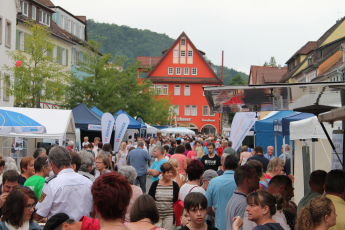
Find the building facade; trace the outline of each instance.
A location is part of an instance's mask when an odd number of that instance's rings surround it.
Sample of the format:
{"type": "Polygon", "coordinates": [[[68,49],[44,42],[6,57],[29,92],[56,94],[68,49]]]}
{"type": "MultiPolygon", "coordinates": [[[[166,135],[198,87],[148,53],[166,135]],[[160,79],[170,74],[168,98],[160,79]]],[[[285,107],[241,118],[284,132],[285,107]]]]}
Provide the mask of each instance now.
{"type": "MultiPolygon", "coordinates": [[[[21,13],[20,1],[12,0],[7,1],[0,1],[0,58],[0,79],[7,77],[11,78],[15,77],[10,75],[10,73],[6,72],[3,68],[5,65],[11,67],[15,65],[14,61],[8,57],[7,52],[15,51],[16,43],[16,21],[17,13],[21,13]]],[[[0,82],[0,107],[13,107],[14,103],[14,96],[6,95],[6,86],[2,80],[0,82]]]]}
{"type": "MultiPolygon", "coordinates": [[[[177,118],[177,127],[185,127],[201,133],[219,133],[219,115],[211,112],[203,92],[203,86],[218,86],[222,84],[221,80],[212,69],[210,65],[204,58],[205,53],[196,49],[194,45],[185,33],[183,32],[175,41],[169,49],[163,51],[163,57],[138,57],[136,58],[148,67],[151,66],[152,70],[142,80],[151,80],[153,84],[150,90],[155,90],[161,97],[168,96],[172,99],[173,111],[177,118]]],[[[139,72],[144,71],[144,69],[140,69],[139,72]]]]}

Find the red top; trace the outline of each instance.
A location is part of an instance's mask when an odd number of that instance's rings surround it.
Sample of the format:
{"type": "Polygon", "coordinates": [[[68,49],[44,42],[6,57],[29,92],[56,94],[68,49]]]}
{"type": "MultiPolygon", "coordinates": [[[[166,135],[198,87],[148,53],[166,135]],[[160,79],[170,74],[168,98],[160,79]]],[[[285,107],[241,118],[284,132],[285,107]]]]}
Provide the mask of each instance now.
{"type": "Polygon", "coordinates": [[[265,179],[272,179],[272,177],[270,175],[266,174],[265,175],[265,179]]]}
{"type": "Polygon", "coordinates": [[[81,230],[100,230],[100,224],[98,219],[89,218],[85,216],[84,216],[79,220],[83,222],[82,223],[81,230]]]}
{"type": "Polygon", "coordinates": [[[218,149],[217,153],[221,158],[222,156],[222,154],[224,149],[223,149],[221,145],[218,149]]]}

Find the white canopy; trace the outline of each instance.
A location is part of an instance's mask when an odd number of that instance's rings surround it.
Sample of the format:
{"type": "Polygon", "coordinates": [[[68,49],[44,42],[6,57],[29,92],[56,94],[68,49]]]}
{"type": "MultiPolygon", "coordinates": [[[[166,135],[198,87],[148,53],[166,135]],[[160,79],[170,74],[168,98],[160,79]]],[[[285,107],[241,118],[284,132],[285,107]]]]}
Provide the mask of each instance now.
{"type": "Polygon", "coordinates": [[[150,134],[158,134],[156,133],[160,131],[160,130],[156,128],[145,123],[147,127],[147,133],[150,134]]]}
{"type": "MultiPolygon", "coordinates": [[[[314,116],[309,118],[297,121],[291,122],[290,123],[290,140],[307,139],[313,138],[317,138],[326,139],[327,138],[316,116],[314,116]]],[[[332,135],[332,130],[337,129],[341,126],[341,122],[336,122],[335,121],[333,129],[332,126],[328,123],[324,123],[324,125],[327,131],[330,136],[332,135]]]]}
{"type": "Polygon", "coordinates": [[[169,128],[158,130],[164,135],[166,135],[170,133],[177,133],[183,135],[195,135],[195,132],[191,130],[186,128],[179,127],[177,128],[169,128]]]}
{"type": "Polygon", "coordinates": [[[24,108],[16,107],[0,107],[0,109],[21,113],[34,120],[46,127],[46,134],[33,134],[24,133],[18,134],[14,133],[4,134],[0,134],[0,136],[13,137],[38,138],[58,139],[62,140],[63,136],[69,134],[75,134],[75,126],[73,116],[71,110],[49,109],[24,108]]]}

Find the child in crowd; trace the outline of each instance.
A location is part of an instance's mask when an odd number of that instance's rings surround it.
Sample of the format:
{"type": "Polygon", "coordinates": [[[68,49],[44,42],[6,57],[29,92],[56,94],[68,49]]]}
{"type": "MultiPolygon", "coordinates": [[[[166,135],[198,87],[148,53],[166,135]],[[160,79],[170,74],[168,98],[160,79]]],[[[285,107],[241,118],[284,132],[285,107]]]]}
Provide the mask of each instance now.
{"type": "Polygon", "coordinates": [[[192,192],[194,193],[190,193],[185,197],[184,202],[184,208],[188,213],[190,217],[190,221],[188,224],[181,228],[181,230],[206,229],[209,230],[217,230],[219,229],[214,227],[208,226],[205,222],[205,220],[207,212],[207,200],[205,196],[201,193],[197,192],[192,192]]]}
{"type": "Polygon", "coordinates": [[[180,219],[181,223],[181,227],[180,228],[184,227],[185,226],[190,222],[190,218],[189,214],[186,209],[187,208],[183,208],[182,211],[182,215],[180,219]]]}
{"type": "Polygon", "coordinates": [[[82,146],[84,146],[89,144],[89,143],[88,139],[89,140],[88,136],[85,136],[84,139],[84,143],[83,141],[82,146]]]}

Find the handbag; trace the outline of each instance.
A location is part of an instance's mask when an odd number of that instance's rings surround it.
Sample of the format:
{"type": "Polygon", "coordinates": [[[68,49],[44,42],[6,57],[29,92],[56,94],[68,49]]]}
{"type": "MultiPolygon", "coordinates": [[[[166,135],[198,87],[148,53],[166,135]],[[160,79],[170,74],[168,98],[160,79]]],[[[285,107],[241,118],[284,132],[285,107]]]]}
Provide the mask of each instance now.
{"type": "MultiPolygon", "coordinates": [[[[184,203],[178,196],[178,200],[174,203],[174,208],[173,206],[175,218],[175,226],[178,227],[176,226],[181,226],[181,221],[182,211],[184,207],[184,203]]],[[[199,187],[197,186],[193,186],[195,187],[191,188],[188,194],[196,187],[199,187]]]]}

